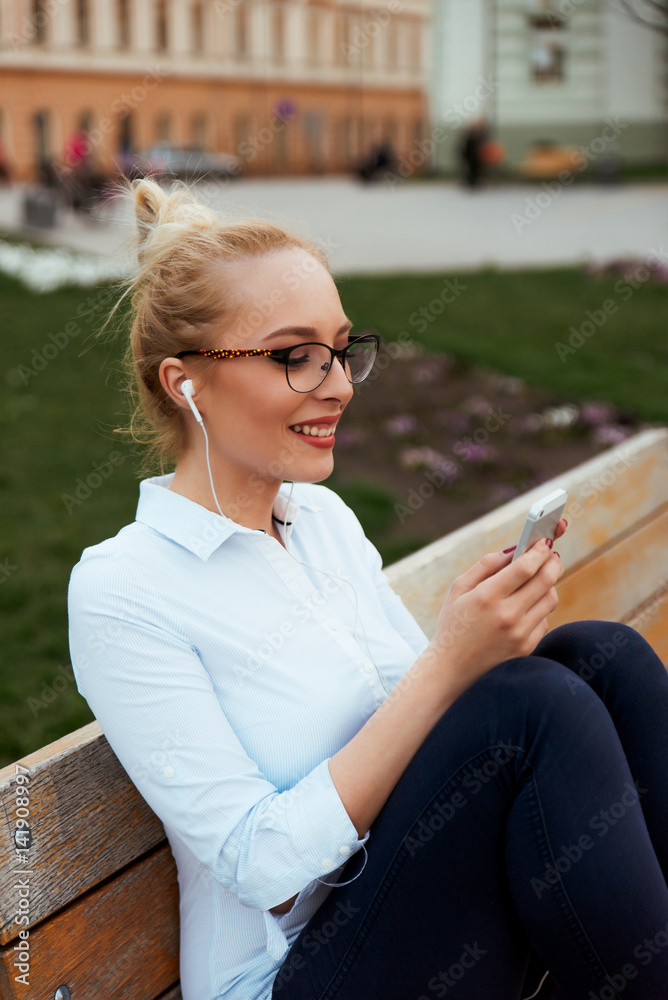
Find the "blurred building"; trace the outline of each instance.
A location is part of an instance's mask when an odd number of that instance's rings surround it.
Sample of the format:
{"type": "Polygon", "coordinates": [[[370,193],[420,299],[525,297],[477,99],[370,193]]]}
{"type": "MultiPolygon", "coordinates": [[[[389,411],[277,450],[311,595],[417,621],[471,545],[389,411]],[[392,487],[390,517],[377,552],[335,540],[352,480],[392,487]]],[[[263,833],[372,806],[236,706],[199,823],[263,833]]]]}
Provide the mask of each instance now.
{"type": "Polygon", "coordinates": [[[628,163],[665,163],[668,155],[668,36],[634,23],[615,0],[434,0],[432,45],[434,54],[430,86],[438,162],[443,166],[453,165],[458,141],[456,133],[466,121],[484,114],[494,124],[497,136],[507,149],[510,162],[522,161],[530,144],[546,140],[575,147],[597,145],[592,166],[602,166],[616,155],[628,163]],[[610,119],[619,130],[613,139],[610,119]]]}
{"type": "Polygon", "coordinates": [[[427,132],[428,0],[293,0],[0,0],[0,139],[14,179],[32,178],[39,163],[62,160],[77,133],[86,132],[96,168],[108,171],[132,153],[163,143],[239,154],[248,173],[317,172],[347,169],[375,143],[389,138],[399,154],[413,149],[427,132]]]}

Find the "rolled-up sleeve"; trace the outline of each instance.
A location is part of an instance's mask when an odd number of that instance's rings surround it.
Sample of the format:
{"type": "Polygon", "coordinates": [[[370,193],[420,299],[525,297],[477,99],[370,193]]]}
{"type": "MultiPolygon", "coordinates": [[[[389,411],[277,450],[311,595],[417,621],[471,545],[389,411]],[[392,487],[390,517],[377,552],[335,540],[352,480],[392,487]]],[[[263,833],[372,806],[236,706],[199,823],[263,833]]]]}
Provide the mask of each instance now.
{"type": "Polygon", "coordinates": [[[230,724],[197,651],[156,610],[151,622],[149,586],[128,556],[84,558],[73,571],[69,587],[70,649],[78,690],[86,699],[108,741],[128,775],[171,836],[176,835],[213,877],[248,906],[265,911],[285,901],[318,877],[332,871],[367,841],[368,833],[360,840],[333,783],[326,758],[289,789],[279,792],[247,754],[230,724]]]}

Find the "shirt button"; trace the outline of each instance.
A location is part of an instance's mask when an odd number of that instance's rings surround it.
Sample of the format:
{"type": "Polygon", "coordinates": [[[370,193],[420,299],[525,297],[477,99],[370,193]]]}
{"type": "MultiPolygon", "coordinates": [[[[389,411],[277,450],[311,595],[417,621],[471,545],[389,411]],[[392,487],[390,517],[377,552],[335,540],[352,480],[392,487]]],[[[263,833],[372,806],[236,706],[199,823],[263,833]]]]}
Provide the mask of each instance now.
{"type": "Polygon", "coordinates": [[[368,675],[372,674],[374,672],[374,668],[372,664],[368,662],[364,662],[366,663],[363,663],[363,671],[368,675]]]}
{"type": "Polygon", "coordinates": [[[339,853],[344,856],[347,856],[350,852],[350,847],[346,845],[342,845],[339,849],[339,853]]]}
{"type": "Polygon", "coordinates": [[[323,858],[321,862],[322,866],[327,870],[325,871],[330,871],[334,867],[333,862],[331,858],[323,858]]]}
{"type": "Polygon", "coordinates": [[[338,629],[338,623],[336,619],[332,618],[328,619],[327,624],[331,629],[336,630],[338,629]]]}
{"type": "Polygon", "coordinates": [[[173,767],[169,766],[168,766],[163,769],[163,774],[165,778],[169,778],[173,777],[175,772],[173,767]]]}

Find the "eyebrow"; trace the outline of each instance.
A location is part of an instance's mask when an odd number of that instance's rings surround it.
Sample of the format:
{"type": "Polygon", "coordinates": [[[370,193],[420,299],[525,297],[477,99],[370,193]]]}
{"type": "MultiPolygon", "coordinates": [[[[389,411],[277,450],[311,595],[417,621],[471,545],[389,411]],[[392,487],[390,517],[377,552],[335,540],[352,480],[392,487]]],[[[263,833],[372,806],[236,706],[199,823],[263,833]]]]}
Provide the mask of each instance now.
{"type": "MultiPolygon", "coordinates": [[[[262,342],[267,343],[279,337],[289,334],[303,338],[317,338],[318,332],[313,326],[288,326],[272,332],[262,342]]],[[[354,324],[349,320],[338,329],[336,336],[337,336],[349,331],[354,324]]]]}

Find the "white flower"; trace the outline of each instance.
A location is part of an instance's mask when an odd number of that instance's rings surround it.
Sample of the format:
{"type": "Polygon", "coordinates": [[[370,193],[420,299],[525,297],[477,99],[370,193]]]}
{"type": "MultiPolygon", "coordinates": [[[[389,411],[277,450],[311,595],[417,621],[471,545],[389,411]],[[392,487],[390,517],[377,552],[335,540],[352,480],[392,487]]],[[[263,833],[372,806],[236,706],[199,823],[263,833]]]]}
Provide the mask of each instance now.
{"type": "Polygon", "coordinates": [[[0,271],[18,279],[31,290],[40,293],[46,293],[64,286],[92,286],[104,281],[114,280],[128,274],[130,269],[127,262],[108,258],[96,257],[61,248],[36,248],[26,244],[13,244],[0,240],[0,271]]]}

